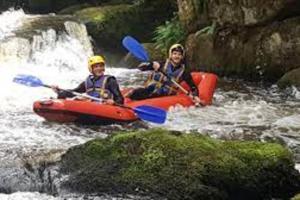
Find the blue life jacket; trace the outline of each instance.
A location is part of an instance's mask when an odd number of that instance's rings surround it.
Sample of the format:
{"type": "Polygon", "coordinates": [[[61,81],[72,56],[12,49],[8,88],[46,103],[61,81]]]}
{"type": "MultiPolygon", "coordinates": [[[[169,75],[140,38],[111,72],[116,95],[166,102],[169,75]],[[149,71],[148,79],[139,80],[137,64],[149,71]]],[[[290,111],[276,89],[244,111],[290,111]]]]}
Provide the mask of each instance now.
{"type": "MultiPolygon", "coordinates": [[[[158,71],[153,71],[155,72],[151,73],[145,85],[149,93],[161,95],[173,95],[177,93],[178,88],[173,84],[171,80],[170,80],[160,72],[158,71]]],[[[162,67],[162,71],[168,75],[168,76],[173,78],[176,82],[180,82],[185,69],[185,65],[183,64],[182,64],[174,70],[174,66],[172,64],[169,59],[167,59],[163,68],[162,67]]]]}
{"type": "Polygon", "coordinates": [[[86,93],[91,96],[98,98],[108,99],[112,99],[113,98],[113,94],[108,90],[104,87],[106,87],[106,83],[108,79],[108,78],[113,77],[108,75],[103,75],[100,77],[95,81],[94,82],[94,77],[93,75],[89,75],[86,80],[85,83],[86,93]]]}

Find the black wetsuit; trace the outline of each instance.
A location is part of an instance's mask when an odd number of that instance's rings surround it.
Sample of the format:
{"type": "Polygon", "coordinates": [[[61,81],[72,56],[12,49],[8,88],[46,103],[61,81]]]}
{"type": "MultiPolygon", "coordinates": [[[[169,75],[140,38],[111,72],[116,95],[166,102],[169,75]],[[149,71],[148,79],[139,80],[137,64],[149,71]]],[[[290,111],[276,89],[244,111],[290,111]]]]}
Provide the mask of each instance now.
{"type": "MultiPolygon", "coordinates": [[[[123,104],[124,100],[124,99],[120,91],[119,86],[115,77],[109,77],[105,85],[105,89],[109,90],[112,93],[114,101],[119,104],[123,104]]],[[[86,91],[85,81],[80,84],[75,89],[69,90],[72,91],[80,93],[85,93],[86,91]]],[[[58,94],[58,98],[74,97],[75,95],[74,96],[71,92],[63,91],[59,91],[58,94]]],[[[92,81],[94,82],[98,79],[96,79],[92,81]]],[[[98,78],[99,80],[99,76],[94,78],[98,78]]]]}
{"type": "MultiPolygon", "coordinates": [[[[129,96],[130,99],[135,100],[139,100],[156,97],[161,96],[166,96],[164,95],[153,94],[152,92],[153,91],[148,89],[150,88],[145,87],[143,88],[138,88],[133,91],[132,92],[129,96]]],[[[185,70],[181,77],[181,80],[185,81],[188,84],[192,91],[192,93],[194,96],[198,96],[198,89],[194,82],[193,82],[191,74],[186,70],[185,70]]],[[[153,64],[152,62],[150,63],[141,67],[138,68],[142,71],[154,70],[153,68],[153,64]]],[[[160,68],[159,70],[163,68],[165,64],[166,63],[160,63],[160,68]]],[[[177,68],[173,66],[174,72],[176,69],[177,68]]]]}

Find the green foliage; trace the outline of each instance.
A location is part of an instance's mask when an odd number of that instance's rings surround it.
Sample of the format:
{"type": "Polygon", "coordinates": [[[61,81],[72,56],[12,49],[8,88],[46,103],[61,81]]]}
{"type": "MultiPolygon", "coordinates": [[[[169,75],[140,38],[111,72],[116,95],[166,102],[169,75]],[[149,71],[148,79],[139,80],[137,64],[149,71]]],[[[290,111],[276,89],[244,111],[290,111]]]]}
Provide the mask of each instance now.
{"type": "Polygon", "coordinates": [[[182,43],[186,37],[186,33],[182,25],[178,19],[178,17],[176,17],[171,20],[172,21],[167,21],[164,25],[158,26],[154,32],[155,36],[154,38],[156,46],[161,49],[165,51],[167,51],[170,46],[175,43],[182,43]]]}

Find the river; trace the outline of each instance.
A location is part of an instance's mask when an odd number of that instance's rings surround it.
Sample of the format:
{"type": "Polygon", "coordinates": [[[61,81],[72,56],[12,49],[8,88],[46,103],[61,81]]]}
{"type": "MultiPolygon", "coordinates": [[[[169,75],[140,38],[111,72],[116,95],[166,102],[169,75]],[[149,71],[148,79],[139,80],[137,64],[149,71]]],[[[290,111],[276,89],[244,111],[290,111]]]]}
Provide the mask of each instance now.
{"type": "MultiPolygon", "coordinates": [[[[213,105],[202,108],[183,108],[179,107],[171,108],[168,114],[167,122],[163,125],[147,124],[131,124],[124,127],[119,125],[103,126],[80,126],[72,124],[61,124],[46,122],[32,111],[32,105],[35,100],[56,96],[53,91],[45,88],[31,88],[11,82],[17,74],[28,74],[36,76],[47,84],[58,85],[62,88],[73,88],[87,76],[86,60],[92,53],[92,46],[84,26],[71,20],[71,16],[55,16],[27,15],[21,10],[10,10],[0,14],[0,83],[2,87],[0,98],[0,199],[140,199],[140,197],[129,196],[125,197],[95,196],[87,196],[70,193],[60,190],[59,183],[64,177],[57,172],[55,168],[46,170],[39,167],[44,163],[60,160],[61,155],[69,148],[97,137],[103,137],[116,130],[158,127],[189,132],[198,132],[216,138],[229,140],[247,140],[276,141],[290,148],[295,154],[296,161],[300,164],[300,91],[293,87],[283,90],[279,90],[276,85],[267,85],[259,83],[249,83],[237,80],[221,79],[215,93],[213,105]],[[32,22],[44,22],[48,22],[34,27],[32,22]],[[49,21],[57,24],[60,18],[59,26],[52,26],[49,21]],[[64,26],[64,31],[59,30],[55,28],[64,26]],[[52,173],[50,178],[46,178],[47,174],[52,173]]],[[[140,85],[146,74],[134,69],[117,68],[108,64],[106,73],[115,75],[122,87],[140,85]]]]}

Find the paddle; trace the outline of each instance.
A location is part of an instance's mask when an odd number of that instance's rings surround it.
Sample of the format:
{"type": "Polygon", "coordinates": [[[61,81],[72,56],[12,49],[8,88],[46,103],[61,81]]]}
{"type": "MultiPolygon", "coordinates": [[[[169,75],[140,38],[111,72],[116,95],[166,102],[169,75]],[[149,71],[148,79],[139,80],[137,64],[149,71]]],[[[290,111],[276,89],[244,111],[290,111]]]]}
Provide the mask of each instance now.
{"type": "Polygon", "coordinates": [[[146,62],[150,61],[149,60],[149,57],[145,49],[144,48],[137,40],[130,36],[125,36],[122,41],[123,46],[132,54],[141,61],[146,62]]]}
{"type": "MultiPolygon", "coordinates": [[[[149,57],[145,49],[144,48],[137,40],[130,36],[125,36],[122,41],[123,46],[133,55],[141,61],[144,62],[149,62],[149,57]]],[[[169,75],[162,71],[159,71],[170,80],[175,85],[182,91],[187,95],[190,95],[190,92],[189,92],[185,89],[171,77],[169,75]]]]}
{"type": "MultiPolygon", "coordinates": [[[[139,118],[143,120],[155,123],[161,124],[165,122],[166,118],[166,111],[163,110],[159,108],[145,105],[135,107],[135,108],[115,103],[114,105],[132,110],[133,110],[138,117],[139,118]]],[[[41,87],[52,88],[52,87],[48,85],[43,83],[39,78],[31,75],[27,75],[21,74],[16,76],[13,80],[13,82],[14,82],[25,85],[31,87],[41,87]]],[[[85,94],[83,94],[68,90],[60,89],[58,90],[69,92],[75,95],[75,96],[79,96],[97,101],[104,101],[100,98],[98,98],[85,94]]]]}

